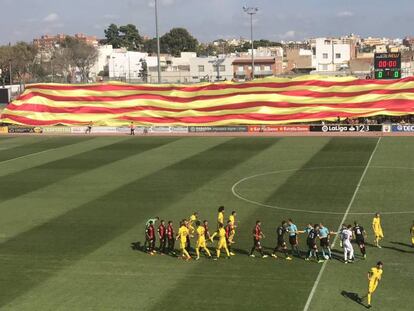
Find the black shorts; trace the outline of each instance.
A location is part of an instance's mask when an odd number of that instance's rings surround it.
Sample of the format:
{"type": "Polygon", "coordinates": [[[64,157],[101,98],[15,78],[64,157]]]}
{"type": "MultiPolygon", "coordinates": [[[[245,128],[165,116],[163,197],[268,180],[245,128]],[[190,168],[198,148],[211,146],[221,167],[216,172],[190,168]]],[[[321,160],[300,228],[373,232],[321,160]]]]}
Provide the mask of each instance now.
{"type": "Polygon", "coordinates": [[[328,238],[321,238],[320,241],[320,246],[323,247],[329,247],[329,242],[328,238]]]}
{"type": "Polygon", "coordinates": [[[254,246],[256,249],[260,249],[261,247],[261,241],[257,239],[254,238],[253,240],[254,244],[254,246]]]}
{"type": "Polygon", "coordinates": [[[310,250],[311,249],[317,249],[317,245],[315,240],[307,240],[307,244],[310,250]]]}
{"type": "Polygon", "coordinates": [[[280,239],[278,239],[277,243],[277,247],[282,248],[286,247],[286,242],[284,240],[280,239]]]}
{"type": "Polygon", "coordinates": [[[365,244],[364,238],[357,238],[356,241],[356,243],[360,246],[365,244]]]}
{"type": "Polygon", "coordinates": [[[289,243],[292,245],[297,245],[298,243],[296,234],[295,236],[289,236],[289,243]]]}

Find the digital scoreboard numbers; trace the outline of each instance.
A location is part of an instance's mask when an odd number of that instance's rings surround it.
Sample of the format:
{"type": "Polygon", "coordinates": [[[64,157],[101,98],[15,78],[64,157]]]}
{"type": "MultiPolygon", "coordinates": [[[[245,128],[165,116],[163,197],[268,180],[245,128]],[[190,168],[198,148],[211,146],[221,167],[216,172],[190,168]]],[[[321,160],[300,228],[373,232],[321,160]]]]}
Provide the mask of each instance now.
{"type": "Polygon", "coordinates": [[[376,53],[374,63],[375,75],[375,79],[381,80],[384,79],[401,79],[401,53],[376,53]]]}

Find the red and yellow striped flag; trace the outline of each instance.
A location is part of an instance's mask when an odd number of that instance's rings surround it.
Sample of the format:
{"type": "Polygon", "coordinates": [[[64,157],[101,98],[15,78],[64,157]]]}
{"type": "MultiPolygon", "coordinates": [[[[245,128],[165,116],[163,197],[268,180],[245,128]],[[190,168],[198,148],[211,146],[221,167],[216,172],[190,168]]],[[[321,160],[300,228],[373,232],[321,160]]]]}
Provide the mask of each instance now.
{"type": "Polygon", "coordinates": [[[84,125],[92,121],[94,125],[111,126],[122,126],[131,122],[148,125],[222,125],[249,124],[282,124],[308,122],[324,120],[334,120],[338,117],[344,118],[365,117],[380,115],[400,116],[414,113],[414,78],[390,81],[360,80],[353,78],[331,78],[312,76],[306,76],[293,79],[267,78],[245,83],[237,83],[229,82],[213,84],[179,85],[133,85],[121,83],[112,83],[84,85],[38,84],[29,85],[21,96],[7,106],[1,115],[1,122],[34,126],[57,125],[84,125]]]}

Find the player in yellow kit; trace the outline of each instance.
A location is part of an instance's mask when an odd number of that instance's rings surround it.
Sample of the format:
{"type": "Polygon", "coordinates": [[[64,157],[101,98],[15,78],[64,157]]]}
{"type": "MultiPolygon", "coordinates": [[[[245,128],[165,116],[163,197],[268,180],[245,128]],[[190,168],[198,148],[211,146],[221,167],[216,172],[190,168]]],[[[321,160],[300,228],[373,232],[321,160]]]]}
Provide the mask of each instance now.
{"type": "Polygon", "coordinates": [[[232,211],[231,215],[229,217],[229,222],[231,225],[232,229],[229,236],[228,240],[231,244],[235,243],[234,240],[236,224],[235,216],[236,218],[236,212],[234,211],[232,211]]]}
{"type": "Polygon", "coordinates": [[[413,223],[410,229],[411,239],[412,247],[414,247],[414,220],[413,223]]]}
{"type": "Polygon", "coordinates": [[[221,249],[224,249],[226,252],[227,258],[230,259],[230,254],[227,246],[226,237],[226,233],[224,227],[223,229],[223,224],[219,224],[219,228],[211,237],[211,241],[213,241],[214,237],[218,235],[219,239],[217,246],[216,251],[217,252],[215,260],[216,260],[221,257],[220,256],[221,249]]]}
{"type": "Polygon", "coordinates": [[[176,240],[180,239],[180,248],[182,252],[182,256],[184,259],[189,260],[191,259],[191,257],[187,251],[186,249],[187,239],[188,235],[189,237],[189,231],[187,227],[187,225],[185,221],[182,221],[177,235],[176,238],[176,240]]]}
{"type": "Polygon", "coordinates": [[[205,251],[209,258],[211,258],[212,257],[210,252],[208,248],[206,246],[206,237],[205,239],[206,232],[205,227],[201,225],[201,222],[197,220],[195,224],[196,224],[197,239],[196,248],[196,256],[197,254],[196,260],[199,260],[200,256],[200,250],[201,248],[205,251]]]}
{"type": "Polygon", "coordinates": [[[190,224],[194,224],[198,219],[198,214],[199,213],[195,212],[189,217],[189,220],[190,224]]]}
{"type": "Polygon", "coordinates": [[[223,227],[224,225],[224,206],[220,206],[218,210],[217,223],[217,228],[219,228],[220,223],[223,227]]]}
{"type": "Polygon", "coordinates": [[[375,291],[378,285],[378,284],[382,277],[383,269],[383,264],[380,260],[375,267],[371,268],[371,269],[368,273],[368,282],[369,280],[368,288],[368,292],[365,296],[360,299],[361,301],[366,298],[367,298],[367,307],[370,308],[371,306],[371,297],[372,295],[375,291]]]}
{"type": "Polygon", "coordinates": [[[375,238],[374,241],[374,245],[378,247],[378,248],[382,248],[381,247],[378,242],[384,238],[383,230],[382,230],[380,214],[378,213],[376,213],[374,218],[373,219],[372,226],[374,233],[375,238]]]}
{"type": "Polygon", "coordinates": [[[190,217],[188,221],[186,219],[186,225],[189,231],[189,235],[187,236],[186,247],[187,252],[190,252],[191,250],[191,238],[195,236],[194,235],[195,229],[193,225],[197,219],[198,215],[197,212],[194,212],[190,217]]]}

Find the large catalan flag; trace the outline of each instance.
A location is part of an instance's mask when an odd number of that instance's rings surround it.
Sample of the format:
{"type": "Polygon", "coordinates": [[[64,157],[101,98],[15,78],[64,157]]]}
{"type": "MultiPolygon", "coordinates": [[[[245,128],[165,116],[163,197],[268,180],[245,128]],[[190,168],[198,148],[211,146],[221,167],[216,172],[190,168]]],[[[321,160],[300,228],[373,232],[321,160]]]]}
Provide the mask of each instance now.
{"type": "Polygon", "coordinates": [[[120,83],[109,83],[86,85],[38,84],[28,85],[24,93],[6,107],[1,116],[1,122],[34,126],[57,125],[82,125],[92,122],[96,125],[109,126],[122,126],[130,123],[150,125],[224,125],[247,124],[281,124],[311,122],[323,120],[334,120],[338,117],[345,118],[366,117],[380,115],[402,116],[414,113],[414,78],[390,81],[360,80],[353,78],[332,78],[308,76],[293,79],[271,78],[244,83],[229,82],[213,84],[179,85],[135,85],[120,83]]]}

